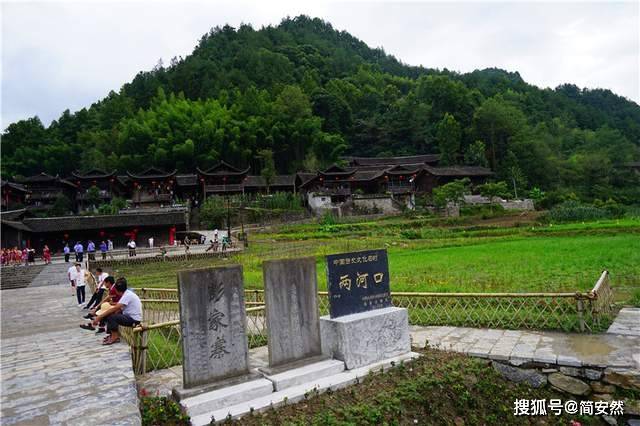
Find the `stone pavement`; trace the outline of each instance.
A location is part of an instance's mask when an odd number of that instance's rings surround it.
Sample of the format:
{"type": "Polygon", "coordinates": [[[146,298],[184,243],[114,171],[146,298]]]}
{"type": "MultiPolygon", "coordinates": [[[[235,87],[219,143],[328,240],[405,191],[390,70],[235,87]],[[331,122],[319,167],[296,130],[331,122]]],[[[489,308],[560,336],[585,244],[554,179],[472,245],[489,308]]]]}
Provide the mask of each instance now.
{"type": "Polygon", "coordinates": [[[128,346],[124,344],[101,346],[102,336],[79,328],[84,311],[79,308],[66,279],[66,265],[48,265],[39,286],[13,290],[5,290],[0,293],[1,303],[0,371],[1,375],[1,387],[0,422],[3,426],[14,425],[137,425],[141,423],[134,377],[128,346]]]}
{"type": "Polygon", "coordinates": [[[508,361],[513,365],[520,365],[528,363],[541,363],[572,367],[586,367],[601,368],[612,367],[636,370],[640,368],[640,336],[609,334],[583,334],[537,331],[484,329],[445,326],[434,327],[409,326],[413,345],[419,347],[429,347],[463,353],[473,356],[502,361],[508,361]]]}
{"type": "MultiPolygon", "coordinates": [[[[640,308],[622,308],[615,320],[608,329],[607,333],[616,334],[636,336],[640,336],[640,308]]],[[[640,349],[638,349],[639,353],[640,349]]]]}

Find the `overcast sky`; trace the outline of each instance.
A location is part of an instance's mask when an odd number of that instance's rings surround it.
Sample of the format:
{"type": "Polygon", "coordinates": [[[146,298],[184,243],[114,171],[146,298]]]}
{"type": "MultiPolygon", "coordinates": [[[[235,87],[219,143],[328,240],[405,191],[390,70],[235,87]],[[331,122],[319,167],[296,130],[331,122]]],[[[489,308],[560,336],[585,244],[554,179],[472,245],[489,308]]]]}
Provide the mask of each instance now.
{"type": "Polygon", "coordinates": [[[465,72],[492,66],[519,72],[525,81],[543,87],[553,87],[566,82],[589,88],[607,88],[640,104],[640,1],[618,2],[423,2],[359,1],[341,2],[263,1],[251,2],[155,2],[145,1],[123,2],[2,2],[2,128],[15,121],[38,115],[46,125],[68,108],[72,111],[88,106],[130,81],[141,70],[150,70],[161,57],[166,65],[173,56],[186,56],[192,51],[200,37],[212,27],[250,23],[257,29],[264,25],[278,24],[283,17],[304,14],[325,19],[338,29],[347,31],[373,47],[381,47],[405,63],[465,72]]]}

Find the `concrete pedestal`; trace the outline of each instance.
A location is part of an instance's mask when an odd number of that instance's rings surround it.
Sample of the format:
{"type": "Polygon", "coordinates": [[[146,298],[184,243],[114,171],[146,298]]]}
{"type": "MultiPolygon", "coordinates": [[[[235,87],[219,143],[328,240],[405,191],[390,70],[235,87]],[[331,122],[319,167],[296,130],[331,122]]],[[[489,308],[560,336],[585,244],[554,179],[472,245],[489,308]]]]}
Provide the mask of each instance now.
{"type": "Polygon", "coordinates": [[[408,324],[408,311],[404,308],[390,307],[331,319],[328,315],[320,318],[320,324],[322,347],[323,354],[342,361],[349,370],[365,366],[410,352],[411,346],[408,324]]]}

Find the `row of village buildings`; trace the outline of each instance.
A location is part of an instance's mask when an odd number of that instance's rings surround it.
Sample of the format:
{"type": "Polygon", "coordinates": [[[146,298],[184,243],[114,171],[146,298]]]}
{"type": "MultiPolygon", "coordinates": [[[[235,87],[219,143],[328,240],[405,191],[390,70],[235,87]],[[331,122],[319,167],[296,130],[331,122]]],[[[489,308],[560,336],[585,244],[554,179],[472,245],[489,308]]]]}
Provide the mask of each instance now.
{"type": "Polygon", "coordinates": [[[59,250],[65,241],[111,238],[118,245],[124,245],[129,238],[142,239],[152,236],[161,244],[173,244],[179,233],[189,230],[189,207],[199,206],[207,197],[274,192],[290,192],[300,194],[311,211],[317,212],[347,203],[386,211],[401,203],[411,208],[416,194],[428,194],[436,187],[453,180],[468,177],[474,185],[483,182],[493,174],[488,168],[461,166],[444,167],[438,165],[439,155],[419,155],[415,156],[377,158],[347,157],[344,166],[335,165],[316,173],[302,173],[275,176],[268,185],[262,176],[250,174],[250,168],[238,168],[223,161],[206,170],[196,169],[195,173],[186,174],[150,168],[141,172],[128,172],[124,174],[94,170],[85,173],[75,172],[69,177],[54,176],[43,173],[13,181],[2,181],[2,247],[27,245],[39,247],[45,244],[59,250]],[[108,203],[117,196],[127,200],[128,208],[113,216],[80,215],[85,211],[94,209],[96,189],[100,204],[108,203]],[[64,195],[70,200],[74,215],[42,219],[36,212],[51,209],[59,195],[64,195]]]}

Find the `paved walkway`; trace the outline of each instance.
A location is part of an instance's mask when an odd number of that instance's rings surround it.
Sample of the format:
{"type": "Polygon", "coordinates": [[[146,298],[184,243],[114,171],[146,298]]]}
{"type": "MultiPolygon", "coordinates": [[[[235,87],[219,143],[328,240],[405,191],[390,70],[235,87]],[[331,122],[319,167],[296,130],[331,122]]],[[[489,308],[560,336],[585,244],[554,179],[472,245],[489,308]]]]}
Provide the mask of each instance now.
{"type": "Polygon", "coordinates": [[[530,362],[536,362],[571,367],[585,367],[602,368],[611,367],[635,370],[640,369],[640,336],[611,334],[584,334],[536,331],[485,329],[458,327],[431,327],[411,326],[410,330],[414,346],[425,347],[425,346],[467,354],[471,356],[507,361],[514,365],[521,365],[530,362]]]}
{"type": "Polygon", "coordinates": [[[40,280],[40,286],[0,292],[1,306],[0,371],[2,380],[1,387],[0,422],[3,426],[14,425],[137,425],[141,424],[134,376],[127,344],[100,346],[101,337],[78,327],[85,311],[80,310],[66,280],[67,265],[47,265],[48,286],[40,280]]]}
{"type": "Polygon", "coordinates": [[[615,320],[606,333],[635,336],[640,336],[640,308],[624,308],[619,313],[615,320]]]}

